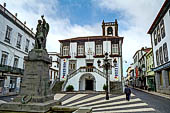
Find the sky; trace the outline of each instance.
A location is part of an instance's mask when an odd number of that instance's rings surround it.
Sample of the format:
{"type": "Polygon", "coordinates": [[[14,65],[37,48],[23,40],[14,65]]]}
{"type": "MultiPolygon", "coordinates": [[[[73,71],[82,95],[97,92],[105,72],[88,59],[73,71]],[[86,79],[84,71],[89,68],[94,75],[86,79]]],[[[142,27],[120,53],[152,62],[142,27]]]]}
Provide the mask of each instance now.
{"type": "Polygon", "coordinates": [[[102,30],[101,25],[103,20],[106,22],[114,22],[117,18],[119,27],[119,36],[124,37],[123,46],[123,66],[124,76],[126,76],[126,71],[129,65],[134,62],[132,58],[136,51],[144,47],[151,47],[151,42],[150,37],[147,33],[150,27],[158,13],[161,7],[165,0],[0,0],[0,4],[6,3],[6,8],[13,14],[17,13],[18,14],[17,18],[23,22],[26,21],[26,25],[30,28],[33,28],[35,33],[38,18],[39,20],[42,14],[44,14],[46,20],[50,25],[50,30],[48,34],[47,41],[47,52],[60,52],[60,47],[59,40],[76,37],[87,36],[91,36],[102,35],[102,30]]]}

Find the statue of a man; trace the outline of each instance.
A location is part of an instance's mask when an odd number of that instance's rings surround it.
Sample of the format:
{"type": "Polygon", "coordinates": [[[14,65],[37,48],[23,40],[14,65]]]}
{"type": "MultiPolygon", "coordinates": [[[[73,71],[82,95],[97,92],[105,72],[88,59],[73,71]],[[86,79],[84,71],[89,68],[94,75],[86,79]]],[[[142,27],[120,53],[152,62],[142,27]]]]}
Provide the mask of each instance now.
{"type": "Polygon", "coordinates": [[[47,23],[46,22],[43,15],[42,17],[41,15],[42,19],[43,20],[38,20],[38,24],[36,29],[35,42],[35,49],[46,49],[46,39],[49,29],[49,24],[47,23]]]}

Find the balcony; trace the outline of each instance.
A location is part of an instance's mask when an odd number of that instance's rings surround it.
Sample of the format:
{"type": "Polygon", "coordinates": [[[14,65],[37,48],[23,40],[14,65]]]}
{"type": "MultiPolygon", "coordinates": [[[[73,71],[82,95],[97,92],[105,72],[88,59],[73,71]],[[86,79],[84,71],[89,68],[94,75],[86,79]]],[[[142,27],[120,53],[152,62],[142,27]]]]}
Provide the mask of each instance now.
{"type": "Polygon", "coordinates": [[[19,68],[9,66],[5,65],[1,65],[0,63],[0,72],[8,73],[6,72],[13,74],[19,74],[23,75],[24,74],[24,70],[19,68]]]}

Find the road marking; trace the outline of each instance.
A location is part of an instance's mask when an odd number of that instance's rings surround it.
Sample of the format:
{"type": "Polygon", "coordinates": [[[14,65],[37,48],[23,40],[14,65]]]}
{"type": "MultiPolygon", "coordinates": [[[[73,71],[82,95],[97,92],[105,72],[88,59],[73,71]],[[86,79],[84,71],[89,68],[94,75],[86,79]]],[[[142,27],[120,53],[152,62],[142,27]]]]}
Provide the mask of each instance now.
{"type": "Polygon", "coordinates": [[[125,112],[123,113],[127,112],[131,112],[129,113],[134,112],[140,112],[151,111],[155,111],[155,109],[151,108],[141,108],[139,109],[134,109],[120,110],[108,111],[94,112],[93,110],[93,113],[122,113],[125,112]]]}
{"type": "Polygon", "coordinates": [[[143,106],[147,106],[149,104],[143,103],[140,103],[136,104],[132,104],[126,105],[114,106],[106,107],[102,108],[104,107],[100,108],[95,108],[92,110],[101,110],[114,109],[122,108],[135,107],[143,106]]]}
{"type": "Polygon", "coordinates": [[[67,94],[57,94],[54,96],[54,100],[59,100],[67,94]]]}
{"type": "Polygon", "coordinates": [[[99,107],[112,105],[116,105],[129,103],[138,102],[142,102],[141,99],[132,99],[129,101],[125,101],[127,100],[116,102],[108,103],[97,105],[93,105],[89,107],[99,107]]]}
{"type": "Polygon", "coordinates": [[[86,102],[100,98],[102,98],[106,96],[105,94],[100,94],[95,96],[82,100],[83,101],[79,101],[68,105],[69,106],[73,106],[77,104],[84,103],[82,102],[86,102]]]}
{"type": "MultiPolygon", "coordinates": [[[[104,102],[107,102],[120,99],[125,98],[125,95],[122,95],[120,96],[109,98],[109,100],[105,100],[105,99],[97,101],[92,102],[79,105],[80,107],[88,105],[97,104],[104,102]]],[[[133,94],[132,96],[134,96],[133,94]]]]}
{"type": "Polygon", "coordinates": [[[74,100],[76,100],[89,94],[78,94],[76,95],[75,95],[72,97],[62,102],[62,105],[66,104],[74,100]]]}
{"type": "Polygon", "coordinates": [[[2,100],[0,100],[0,104],[6,103],[8,103],[2,100]]]}

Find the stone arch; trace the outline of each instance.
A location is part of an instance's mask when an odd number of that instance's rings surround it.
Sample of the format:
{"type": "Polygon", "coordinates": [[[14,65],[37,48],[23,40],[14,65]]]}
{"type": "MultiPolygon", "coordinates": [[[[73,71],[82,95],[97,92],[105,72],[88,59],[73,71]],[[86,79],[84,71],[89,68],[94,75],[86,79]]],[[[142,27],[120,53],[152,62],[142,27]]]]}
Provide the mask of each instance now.
{"type": "Polygon", "coordinates": [[[86,73],[82,75],[81,76],[79,80],[79,90],[88,90],[88,87],[88,85],[92,85],[91,86],[90,88],[93,88],[91,89],[89,89],[90,90],[96,91],[96,80],[94,76],[90,73],[86,73]],[[91,84],[89,84],[89,83],[90,83],[91,84]]]}

